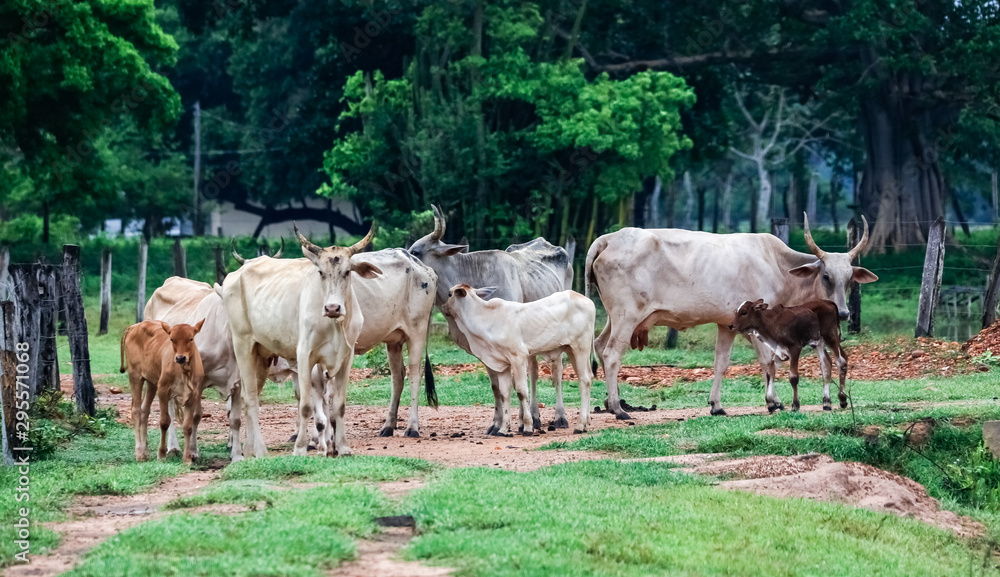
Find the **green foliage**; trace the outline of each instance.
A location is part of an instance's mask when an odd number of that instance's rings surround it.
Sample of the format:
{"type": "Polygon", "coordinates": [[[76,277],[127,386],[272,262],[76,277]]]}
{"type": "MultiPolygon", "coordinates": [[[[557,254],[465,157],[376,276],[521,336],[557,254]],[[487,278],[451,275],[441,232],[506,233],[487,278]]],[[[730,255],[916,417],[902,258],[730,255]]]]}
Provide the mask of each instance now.
{"type": "Polygon", "coordinates": [[[109,429],[117,425],[115,419],[118,412],[113,408],[99,409],[93,417],[78,412],[72,400],[65,399],[61,391],[46,391],[37,397],[31,405],[30,414],[29,446],[33,448],[32,455],[34,459],[44,459],[52,456],[55,451],[77,435],[82,434],[104,437],[109,429]]]}
{"type": "Polygon", "coordinates": [[[953,493],[957,493],[960,499],[971,506],[994,512],[1000,512],[1000,464],[982,441],[978,446],[946,466],[949,476],[945,484],[953,493]]]}
{"type": "Polygon", "coordinates": [[[779,500],[736,491],[721,491],[673,471],[668,464],[596,461],[566,464],[521,474],[480,468],[450,470],[412,496],[419,535],[408,548],[409,556],[436,565],[457,567],[464,575],[760,575],[873,574],[939,575],[965,572],[973,554],[963,541],[946,532],[915,520],[809,500],[779,500]],[[767,550],[767,555],[747,555],[748,550],[767,550]]]}
{"type": "Polygon", "coordinates": [[[591,209],[592,201],[615,207],[641,187],[643,177],[670,174],[669,158],[692,143],[680,134],[680,110],[695,101],[684,81],[666,72],[646,72],[618,81],[604,75],[591,79],[585,75],[581,61],[533,55],[534,49],[547,33],[538,4],[504,2],[483,7],[483,46],[477,45],[470,31],[477,8],[464,5],[432,5],[424,8],[415,25],[421,53],[399,79],[389,79],[380,71],[355,73],[345,82],[339,138],[326,155],[324,169],[330,180],[321,190],[323,194],[348,198],[393,227],[401,227],[414,211],[423,211],[433,201],[455,210],[455,228],[476,234],[476,242],[544,234],[564,239],[569,233],[586,238],[588,224],[605,212],[591,209]],[[443,54],[443,62],[430,66],[425,61],[443,54]]]}

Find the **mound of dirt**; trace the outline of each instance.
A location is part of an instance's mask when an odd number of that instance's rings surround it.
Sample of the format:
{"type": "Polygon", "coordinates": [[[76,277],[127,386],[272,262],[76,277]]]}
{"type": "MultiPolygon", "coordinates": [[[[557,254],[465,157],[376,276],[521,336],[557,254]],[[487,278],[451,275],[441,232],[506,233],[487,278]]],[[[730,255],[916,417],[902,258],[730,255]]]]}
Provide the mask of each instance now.
{"type": "Polygon", "coordinates": [[[986,531],[980,523],[941,509],[937,500],[929,496],[925,488],[912,480],[865,464],[852,462],[836,462],[826,455],[811,454],[797,457],[765,456],[710,462],[697,468],[696,472],[709,475],[736,475],[741,479],[723,481],[720,486],[727,489],[746,491],[776,497],[796,497],[835,502],[906,517],[912,517],[941,528],[948,529],[963,537],[981,536],[986,531]]]}
{"type": "Polygon", "coordinates": [[[962,345],[962,349],[971,357],[975,357],[983,354],[989,352],[995,355],[1000,355],[1000,319],[974,336],[962,345]]]}

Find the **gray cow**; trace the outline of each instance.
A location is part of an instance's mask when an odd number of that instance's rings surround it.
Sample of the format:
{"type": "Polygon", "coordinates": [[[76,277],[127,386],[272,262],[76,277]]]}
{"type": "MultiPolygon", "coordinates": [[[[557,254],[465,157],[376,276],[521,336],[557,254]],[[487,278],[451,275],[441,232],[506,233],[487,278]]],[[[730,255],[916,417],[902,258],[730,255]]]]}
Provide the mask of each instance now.
{"type": "MultiPolygon", "coordinates": [[[[408,251],[432,268],[438,276],[435,304],[440,308],[448,299],[449,287],[463,283],[480,287],[498,287],[493,297],[516,302],[531,302],[571,288],[573,273],[568,253],[562,248],[551,244],[542,238],[509,247],[507,251],[491,250],[468,252],[468,244],[453,245],[442,242],[446,227],[444,213],[436,206],[432,206],[435,217],[435,230],[414,243],[408,251]]],[[[551,367],[557,399],[554,427],[568,428],[561,392],[562,357],[561,353],[546,357],[551,367]]],[[[502,401],[497,373],[487,368],[495,398],[494,424],[487,430],[487,434],[497,434],[503,423],[502,401]]],[[[538,370],[537,358],[533,357],[528,361],[531,380],[531,394],[530,409],[534,427],[539,429],[540,425],[536,386],[538,370]]],[[[468,340],[451,317],[446,315],[450,334],[455,343],[471,354],[468,340]]]]}

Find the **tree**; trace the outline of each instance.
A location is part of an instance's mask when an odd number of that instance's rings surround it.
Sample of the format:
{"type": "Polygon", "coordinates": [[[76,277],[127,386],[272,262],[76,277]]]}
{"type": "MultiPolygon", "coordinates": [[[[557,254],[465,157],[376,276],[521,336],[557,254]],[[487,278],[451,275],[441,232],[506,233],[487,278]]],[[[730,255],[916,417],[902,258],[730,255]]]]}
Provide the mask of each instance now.
{"type": "Polygon", "coordinates": [[[964,2],[921,0],[900,3],[883,0],[849,0],[832,2],[815,0],[756,1],[728,0],[718,3],[687,3],[679,5],[645,2],[625,7],[609,3],[595,7],[583,24],[577,49],[592,71],[624,76],[642,70],[681,70],[698,91],[704,71],[734,66],[762,83],[781,85],[805,97],[854,111],[865,154],[860,209],[875,221],[869,245],[873,250],[922,242],[928,224],[944,213],[947,186],[939,158],[954,145],[947,138],[963,110],[979,116],[996,116],[1000,83],[1000,6],[988,0],[964,2]],[[640,17],[648,23],[637,27],[640,17]]]}
{"type": "Polygon", "coordinates": [[[680,110],[695,100],[683,81],[668,73],[650,72],[615,81],[605,75],[587,79],[579,60],[568,59],[551,47],[550,31],[536,4],[505,2],[488,4],[433,4],[424,9],[415,23],[418,50],[402,77],[394,80],[382,73],[355,73],[344,86],[346,109],[340,116],[340,136],[325,158],[325,170],[330,179],[322,192],[353,199],[364,211],[380,214],[396,227],[435,201],[454,213],[448,230],[475,232],[473,242],[495,246],[499,240],[541,235],[564,239],[570,234],[591,240],[601,228],[597,225],[624,226],[632,215],[628,205],[646,177],[671,174],[670,157],[691,144],[680,132],[680,110]]]}
{"type": "MultiPolygon", "coordinates": [[[[47,4],[21,0],[0,1],[0,103],[0,149],[5,161],[17,163],[32,185],[32,197],[16,207],[20,210],[37,210],[44,215],[46,243],[50,212],[77,215],[85,225],[93,226],[112,210],[116,202],[117,184],[108,178],[102,162],[102,139],[108,129],[116,128],[123,119],[133,122],[142,136],[156,135],[172,125],[179,113],[179,99],[162,72],[174,62],[177,45],[157,24],[152,0],[113,1],[109,2],[58,0],[47,4]]],[[[17,202],[8,196],[3,202],[17,202]]]]}

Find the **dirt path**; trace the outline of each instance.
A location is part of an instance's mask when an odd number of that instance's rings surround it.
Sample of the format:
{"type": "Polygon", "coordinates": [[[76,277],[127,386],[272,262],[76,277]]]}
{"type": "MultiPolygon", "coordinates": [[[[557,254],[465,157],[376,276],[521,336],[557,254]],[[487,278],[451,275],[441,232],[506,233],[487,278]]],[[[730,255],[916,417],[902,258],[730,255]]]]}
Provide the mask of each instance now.
{"type": "MultiPolygon", "coordinates": [[[[415,561],[406,561],[399,559],[399,553],[413,537],[413,527],[386,527],[369,539],[358,540],[355,560],[345,563],[328,573],[331,577],[444,577],[452,574],[451,568],[425,566],[415,561]]],[[[420,478],[380,483],[380,490],[391,498],[397,501],[411,491],[425,485],[420,478]]]]}
{"type": "Polygon", "coordinates": [[[46,527],[61,534],[60,546],[46,555],[32,556],[29,564],[6,567],[3,577],[38,577],[58,575],[73,568],[88,551],[105,540],[130,527],[166,515],[160,507],[176,498],[196,493],[217,477],[219,473],[212,471],[194,471],[164,481],[149,492],[130,496],[92,496],[78,497],[66,511],[69,518],[65,521],[46,524],[46,527]]]}

